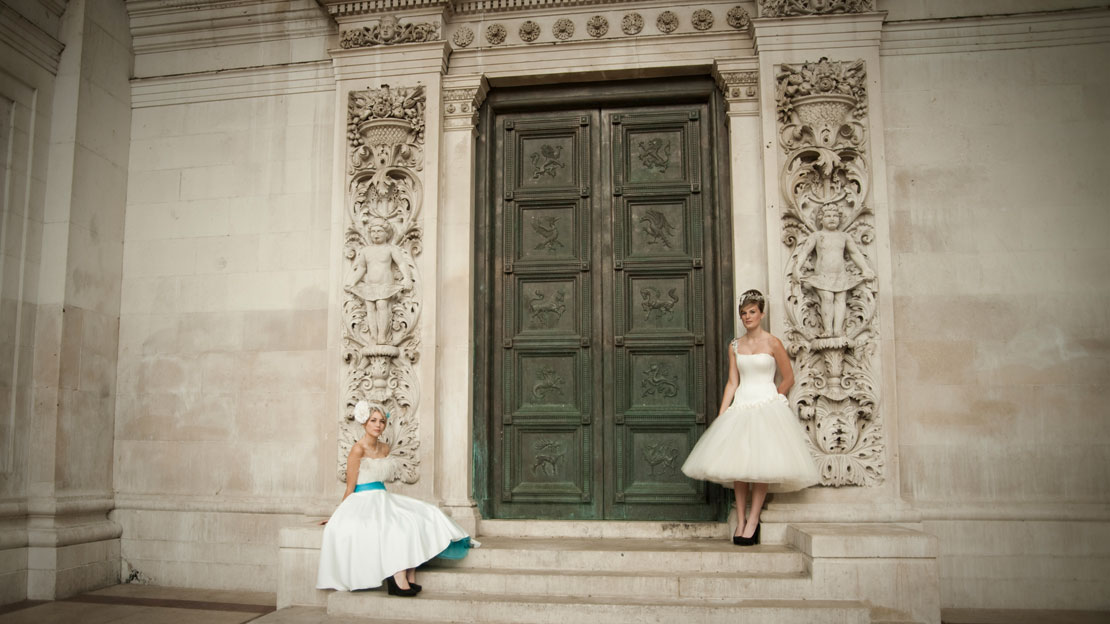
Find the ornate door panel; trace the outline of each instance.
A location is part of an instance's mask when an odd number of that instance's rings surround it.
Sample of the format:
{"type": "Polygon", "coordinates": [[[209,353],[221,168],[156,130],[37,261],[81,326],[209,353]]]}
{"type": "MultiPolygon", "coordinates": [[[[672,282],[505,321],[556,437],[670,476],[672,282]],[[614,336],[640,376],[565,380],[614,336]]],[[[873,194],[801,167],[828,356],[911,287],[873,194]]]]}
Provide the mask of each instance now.
{"type": "Polygon", "coordinates": [[[718,355],[706,352],[705,216],[702,195],[709,144],[704,105],[496,115],[493,235],[495,239],[494,323],[502,343],[493,352],[492,380],[498,390],[493,403],[492,500],[496,517],[600,518],[699,520],[716,517],[703,482],[689,480],[678,470],[704,426],[707,400],[706,359],[718,355]]]}
{"type": "Polygon", "coordinates": [[[611,156],[612,268],[605,275],[611,282],[611,322],[605,325],[612,337],[611,364],[606,369],[607,386],[613,389],[605,404],[605,455],[616,460],[607,474],[608,517],[637,519],[655,517],[708,519],[714,511],[706,505],[705,483],[688,479],[679,469],[704,426],[706,407],[705,298],[702,187],[707,138],[701,127],[705,108],[688,106],[675,109],[604,112],[602,121],[607,130],[603,152],[611,156]]]}
{"type": "Polygon", "coordinates": [[[494,326],[501,329],[502,347],[494,354],[494,381],[500,389],[500,400],[494,403],[500,419],[498,447],[493,454],[494,482],[499,482],[498,507],[503,517],[597,518],[601,515],[599,432],[593,419],[600,377],[590,353],[597,347],[593,311],[598,289],[592,280],[597,212],[591,187],[597,164],[597,111],[536,115],[507,115],[498,120],[497,219],[497,258],[502,278],[497,289],[494,326]]]}

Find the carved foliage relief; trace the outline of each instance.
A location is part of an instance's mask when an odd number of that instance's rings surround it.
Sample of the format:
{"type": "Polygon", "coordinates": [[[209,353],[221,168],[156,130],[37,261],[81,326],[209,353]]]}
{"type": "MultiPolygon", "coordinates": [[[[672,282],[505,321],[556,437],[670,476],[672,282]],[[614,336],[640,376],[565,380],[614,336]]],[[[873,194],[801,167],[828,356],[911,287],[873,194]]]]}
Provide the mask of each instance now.
{"type": "Polygon", "coordinates": [[[422,248],[422,177],[424,152],[425,94],[423,86],[394,89],[384,84],[380,89],[350,92],[348,106],[348,152],[346,175],[342,348],[345,409],[339,425],[338,471],[341,479],[345,479],[346,459],[352,444],[364,433],[352,417],[354,405],[362,399],[390,414],[383,437],[400,459],[396,477],[409,484],[417,480],[419,383],[415,373],[420,347],[418,329],[422,300],[422,281],[415,261],[422,248]]]}
{"type": "Polygon", "coordinates": [[[790,17],[797,16],[862,13],[873,11],[873,0],[759,0],[760,17],[790,17]]]}
{"type": "Polygon", "coordinates": [[[786,266],[786,344],[795,361],[797,404],[818,459],[823,485],[879,485],[884,480],[884,434],[878,406],[879,394],[877,291],[873,259],[874,215],[868,203],[871,172],[867,158],[866,75],[864,61],[838,62],[822,58],[816,63],[782,64],[775,75],[779,141],[785,156],[780,182],[784,203],[782,240],[790,254],[786,266]]]}

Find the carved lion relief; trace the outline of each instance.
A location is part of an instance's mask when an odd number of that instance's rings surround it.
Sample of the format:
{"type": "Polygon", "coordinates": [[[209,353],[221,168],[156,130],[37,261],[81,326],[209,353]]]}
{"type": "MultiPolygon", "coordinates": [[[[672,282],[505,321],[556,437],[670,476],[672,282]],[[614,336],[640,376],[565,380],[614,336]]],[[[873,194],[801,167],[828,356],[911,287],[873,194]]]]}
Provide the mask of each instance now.
{"type": "Polygon", "coordinates": [[[878,407],[879,397],[877,282],[873,262],[874,214],[868,203],[871,172],[867,157],[867,119],[865,69],[864,61],[838,62],[822,58],[817,63],[781,64],[776,75],[776,100],[780,146],[786,158],[779,180],[784,201],[782,241],[790,253],[786,265],[786,344],[795,361],[798,387],[794,395],[818,460],[823,485],[877,485],[884,480],[884,435],[878,407]]]}
{"type": "Polygon", "coordinates": [[[352,418],[354,405],[361,399],[382,407],[389,415],[383,438],[401,460],[395,477],[409,484],[417,480],[419,382],[414,371],[421,347],[417,330],[420,316],[423,283],[415,261],[422,248],[422,178],[424,151],[425,93],[423,86],[394,89],[384,84],[380,89],[350,92],[348,106],[348,155],[346,173],[342,351],[345,410],[340,422],[338,473],[345,480],[346,458],[353,443],[364,433],[352,418]]]}

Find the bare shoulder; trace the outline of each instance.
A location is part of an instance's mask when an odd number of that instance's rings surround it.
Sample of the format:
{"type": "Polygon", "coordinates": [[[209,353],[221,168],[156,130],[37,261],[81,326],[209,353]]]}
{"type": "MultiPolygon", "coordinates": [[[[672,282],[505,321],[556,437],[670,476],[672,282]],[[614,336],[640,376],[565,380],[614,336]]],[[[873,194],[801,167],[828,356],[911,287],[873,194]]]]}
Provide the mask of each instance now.
{"type": "Polygon", "coordinates": [[[361,442],[362,441],[356,441],[352,446],[348,458],[349,460],[353,459],[357,460],[362,458],[365,453],[365,449],[361,442]]]}
{"type": "Polygon", "coordinates": [[[784,345],[780,339],[774,335],[768,334],[768,343],[771,349],[772,353],[780,352],[785,353],[786,351],[784,345]]]}

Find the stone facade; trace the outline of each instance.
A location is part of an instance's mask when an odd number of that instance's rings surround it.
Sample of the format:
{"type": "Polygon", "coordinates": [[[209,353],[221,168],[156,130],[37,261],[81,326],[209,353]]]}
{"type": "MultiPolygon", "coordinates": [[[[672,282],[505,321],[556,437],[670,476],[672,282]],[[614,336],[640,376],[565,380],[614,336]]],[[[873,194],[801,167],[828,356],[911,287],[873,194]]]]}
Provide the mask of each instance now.
{"type": "Polygon", "coordinates": [[[789,346],[799,381],[792,395],[822,469],[822,486],[773,500],[764,519],[819,534],[822,521],[898,522],[938,535],[942,606],[1110,609],[1103,559],[1110,550],[1109,432],[1100,396],[1107,389],[1110,288],[1102,274],[1110,248],[1098,150],[1109,136],[1110,12],[1097,2],[930,3],[765,1],[732,3],[540,2],[524,6],[479,0],[364,3],[329,0],[214,2],[41,0],[0,6],[0,136],[5,168],[0,245],[0,602],[65,596],[122,579],[180,586],[278,590],[278,532],[285,526],[330,513],[342,490],[343,461],[355,433],[347,415],[358,398],[381,403],[393,416],[386,436],[407,455],[395,489],[436,502],[472,531],[482,532],[474,488],[474,312],[479,113],[490,89],[701,74],[715,78],[726,115],[733,289],[768,292],[770,329],[789,346]]]}

